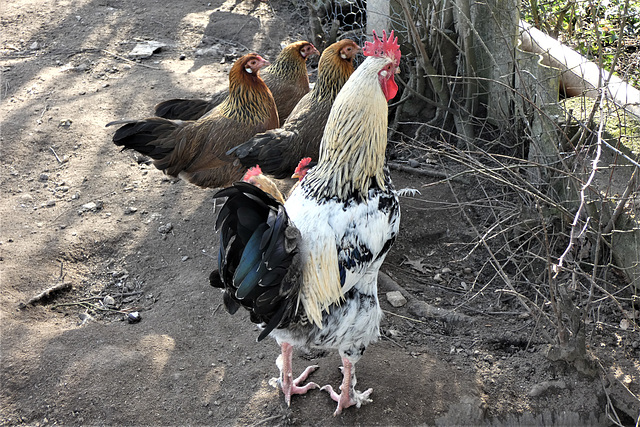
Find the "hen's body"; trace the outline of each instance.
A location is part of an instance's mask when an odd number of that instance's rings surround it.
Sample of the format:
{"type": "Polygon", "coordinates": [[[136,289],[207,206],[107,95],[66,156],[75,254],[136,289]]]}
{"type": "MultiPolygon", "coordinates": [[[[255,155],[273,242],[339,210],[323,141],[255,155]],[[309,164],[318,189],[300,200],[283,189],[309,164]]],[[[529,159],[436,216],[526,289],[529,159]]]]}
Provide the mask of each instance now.
{"type": "MultiPolygon", "coordinates": [[[[280,120],[279,125],[282,125],[300,99],[309,92],[309,81],[306,66],[306,59],[313,54],[319,54],[316,48],[310,43],[306,41],[298,41],[287,46],[283,49],[272,64],[261,71],[261,77],[272,92],[280,120]]],[[[206,115],[224,100],[229,94],[229,90],[224,90],[215,94],[210,100],[191,99],[174,99],[162,102],[155,107],[155,116],[169,119],[190,120],[196,120],[206,115]]]]}
{"type": "Polygon", "coordinates": [[[287,119],[282,127],[259,134],[229,152],[238,157],[241,163],[247,167],[257,164],[261,165],[263,172],[280,179],[290,176],[301,158],[310,157],[315,160],[319,157],[319,148],[325,125],[335,98],[354,70],[353,58],[360,48],[352,40],[345,39],[331,45],[323,52],[318,65],[318,78],[312,91],[305,95],[296,106],[287,119]]]}
{"type": "Polygon", "coordinates": [[[135,150],[152,158],[155,166],[169,175],[179,177],[201,187],[219,187],[232,184],[243,176],[244,168],[236,164],[225,154],[228,149],[259,132],[274,128],[278,123],[278,117],[274,101],[271,93],[259,76],[258,71],[266,62],[258,55],[250,54],[242,57],[232,67],[229,77],[229,96],[209,114],[196,121],[170,120],[156,117],[140,120],[127,120],[112,122],[107,125],[124,124],[113,136],[113,140],[116,145],[135,150]]]}
{"type": "Polygon", "coordinates": [[[331,386],[323,386],[338,403],[336,415],[349,406],[367,403],[372,390],[356,391],[355,365],[371,342],[377,340],[382,315],[377,294],[377,273],[398,232],[400,214],[398,200],[385,165],[388,101],[398,91],[393,78],[400,57],[396,42],[390,47],[378,41],[368,49],[370,55],[356,71],[336,98],[324,131],[318,165],[310,170],[283,205],[255,187],[245,183],[223,190],[217,196],[228,196],[216,224],[220,229],[219,275],[214,272],[211,276],[212,285],[225,288],[224,304],[232,314],[241,304],[250,310],[252,321],[264,327],[259,339],[271,334],[280,344],[282,352],[277,362],[281,374],[277,382],[282,388],[288,404],[292,394],[301,394],[317,386],[313,383],[299,386],[316,367],[310,366],[295,380],[292,374],[292,346],[337,349],[343,361],[343,382],[338,395],[331,386]]]}

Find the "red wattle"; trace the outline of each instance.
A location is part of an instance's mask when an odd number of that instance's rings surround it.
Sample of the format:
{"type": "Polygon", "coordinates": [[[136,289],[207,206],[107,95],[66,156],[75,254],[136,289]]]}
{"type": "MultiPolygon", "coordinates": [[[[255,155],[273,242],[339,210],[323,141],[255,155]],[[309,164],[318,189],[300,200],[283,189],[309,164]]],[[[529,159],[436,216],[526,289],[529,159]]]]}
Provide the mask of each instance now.
{"type": "Polygon", "coordinates": [[[398,91],[398,86],[395,80],[392,75],[392,77],[385,81],[382,85],[382,89],[387,101],[389,101],[395,97],[398,91]]]}

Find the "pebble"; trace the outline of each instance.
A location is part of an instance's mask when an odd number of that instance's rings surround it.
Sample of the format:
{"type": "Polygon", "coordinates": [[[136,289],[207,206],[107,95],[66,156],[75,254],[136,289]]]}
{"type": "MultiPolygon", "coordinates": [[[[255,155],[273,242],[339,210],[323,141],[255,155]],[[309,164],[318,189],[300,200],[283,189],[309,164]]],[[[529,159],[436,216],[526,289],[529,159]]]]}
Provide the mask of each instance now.
{"type": "Polygon", "coordinates": [[[106,306],[114,306],[115,304],[115,299],[112,297],[108,295],[103,299],[103,304],[106,306]]]}
{"type": "Polygon", "coordinates": [[[418,168],[420,166],[420,162],[414,159],[410,159],[408,162],[408,165],[413,168],[418,168]]]}
{"type": "Polygon", "coordinates": [[[94,212],[99,210],[103,208],[103,202],[101,201],[97,201],[95,202],[89,202],[85,204],[82,205],[80,210],[78,210],[78,214],[81,214],[85,212],[92,211],[94,212]]]}
{"type": "Polygon", "coordinates": [[[394,307],[400,307],[404,306],[407,302],[406,298],[404,297],[400,291],[392,291],[386,293],[386,297],[388,302],[394,307]]]}
{"type": "Polygon", "coordinates": [[[127,321],[131,324],[137,323],[141,321],[141,317],[139,312],[137,311],[126,314],[128,315],[127,316],[127,321]]]}
{"type": "Polygon", "coordinates": [[[54,200],[48,200],[46,203],[46,207],[52,207],[56,205],[56,201],[54,200]]]}
{"type": "Polygon", "coordinates": [[[184,262],[188,260],[189,258],[189,256],[183,256],[181,259],[182,262],[184,262]]]}
{"type": "Polygon", "coordinates": [[[124,212],[125,215],[129,215],[134,213],[137,212],[138,209],[135,207],[127,207],[124,212]]]}
{"type": "Polygon", "coordinates": [[[467,267],[463,269],[463,273],[466,274],[470,274],[472,273],[472,269],[468,267],[467,267]]]}
{"type": "Polygon", "coordinates": [[[49,175],[45,173],[42,173],[41,175],[40,173],[39,180],[44,182],[49,180],[49,175]]]}
{"type": "Polygon", "coordinates": [[[446,274],[451,273],[452,270],[450,268],[446,267],[441,270],[442,274],[446,274]]]}
{"type": "Polygon", "coordinates": [[[173,230],[173,226],[171,222],[167,223],[158,227],[157,231],[161,234],[167,234],[173,230]]]}
{"type": "Polygon", "coordinates": [[[438,282],[440,282],[444,281],[444,280],[441,275],[442,274],[438,273],[434,275],[434,280],[438,282]]]}
{"type": "Polygon", "coordinates": [[[166,46],[165,44],[157,41],[147,41],[137,44],[128,54],[128,56],[133,58],[140,59],[151,57],[155,53],[159,51],[166,46]]]}

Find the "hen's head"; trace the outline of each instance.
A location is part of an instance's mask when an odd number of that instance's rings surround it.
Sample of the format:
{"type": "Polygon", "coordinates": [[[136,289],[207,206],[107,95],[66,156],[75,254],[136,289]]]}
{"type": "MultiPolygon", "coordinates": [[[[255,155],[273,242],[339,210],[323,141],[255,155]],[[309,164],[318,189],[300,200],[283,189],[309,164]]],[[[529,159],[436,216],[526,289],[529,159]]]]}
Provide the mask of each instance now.
{"type": "Polygon", "coordinates": [[[392,31],[387,40],[386,33],[383,29],[383,39],[379,39],[374,29],[373,34],[374,42],[365,42],[365,46],[363,50],[364,55],[370,57],[385,57],[391,60],[378,73],[378,78],[384,94],[388,101],[395,97],[398,91],[398,87],[393,76],[397,71],[400,61],[401,54],[400,49],[393,31],[392,31]]]}
{"type": "Polygon", "coordinates": [[[250,74],[257,75],[260,69],[265,66],[270,65],[270,62],[263,58],[259,55],[254,53],[250,53],[238,59],[232,68],[232,72],[236,66],[240,69],[242,69],[245,73],[250,74]]]}
{"type": "Polygon", "coordinates": [[[282,61],[300,61],[304,62],[309,57],[313,55],[319,55],[319,52],[312,43],[302,40],[290,44],[283,48],[282,52],[278,56],[275,62],[282,61]]]}
{"type": "Polygon", "coordinates": [[[251,183],[253,178],[262,174],[262,173],[261,169],[259,165],[256,165],[256,166],[249,168],[245,174],[242,179],[242,181],[251,183]]]}
{"type": "Polygon", "coordinates": [[[298,50],[300,56],[306,60],[309,56],[315,55],[319,55],[320,53],[319,52],[312,43],[306,41],[301,44],[299,49],[298,50]]]}
{"type": "Polygon", "coordinates": [[[297,178],[298,180],[302,180],[310,169],[315,166],[316,163],[311,161],[313,160],[309,157],[305,157],[300,161],[295,170],[291,178],[297,178]]]}
{"type": "Polygon", "coordinates": [[[352,40],[348,39],[344,39],[335,43],[335,47],[341,59],[348,61],[352,61],[356,54],[360,51],[360,47],[352,40]]]}

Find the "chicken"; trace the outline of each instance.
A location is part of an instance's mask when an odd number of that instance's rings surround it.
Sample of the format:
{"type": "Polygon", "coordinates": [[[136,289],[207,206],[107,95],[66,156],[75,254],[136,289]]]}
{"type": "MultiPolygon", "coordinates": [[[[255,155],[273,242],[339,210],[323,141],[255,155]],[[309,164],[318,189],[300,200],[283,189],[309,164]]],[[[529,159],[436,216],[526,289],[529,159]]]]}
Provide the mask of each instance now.
{"type": "MultiPolygon", "coordinates": [[[[262,173],[260,166],[256,165],[248,170],[242,179],[242,181],[250,183],[254,185],[270,195],[283,205],[285,202],[285,198],[280,189],[282,185],[280,185],[262,173]]],[[[311,158],[306,157],[301,160],[295,170],[291,178],[299,180],[293,185],[289,191],[289,195],[304,177],[305,177],[309,169],[311,169],[315,165],[311,158]]]]}
{"type": "Polygon", "coordinates": [[[113,141],[116,145],[135,150],[152,158],[155,166],[170,176],[176,176],[201,187],[223,187],[237,181],[243,176],[244,168],[236,164],[225,154],[227,150],[257,133],[276,127],[278,123],[278,115],[272,94],[259,75],[260,68],[270,63],[257,54],[248,54],[237,60],[229,73],[229,96],[208,115],[196,121],[170,120],[156,117],[139,120],[125,120],[112,122],[106,125],[125,124],[114,133],[113,141]]]}
{"type": "Polygon", "coordinates": [[[318,69],[318,78],[312,91],[302,98],[282,127],[257,135],[245,143],[231,150],[228,154],[235,155],[246,168],[259,163],[265,173],[280,179],[290,176],[300,158],[309,157],[317,160],[324,127],[337,94],[354,71],[353,59],[360,47],[352,40],[346,39],[335,43],[326,48],[320,59],[318,69]]]}
{"type": "Polygon", "coordinates": [[[377,340],[382,313],[377,296],[377,273],[398,233],[400,214],[398,198],[385,165],[385,152],[387,143],[388,101],[396,95],[398,88],[394,80],[400,57],[400,50],[392,32],[389,38],[380,40],[374,32],[374,42],[365,44],[364,53],[367,58],[353,74],[336,98],[324,131],[318,164],[309,171],[284,204],[249,183],[241,182],[218,192],[215,197],[229,197],[217,217],[216,228],[220,231],[219,268],[210,274],[210,284],[224,289],[223,300],[226,309],[233,315],[241,305],[250,311],[250,320],[263,328],[257,341],[269,336],[275,338],[282,350],[276,362],[281,375],[272,382],[282,388],[287,405],[293,396],[318,387],[314,382],[303,383],[318,366],[309,366],[295,380],[292,373],[292,347],[337,350],[342,358],[343,380],[338,393],[329,385],[322,387],[338,405],[333,415],[338,415],[346,408],[370,402],[371,389],[361,392],[356,390],[355,365],[369,344],[377,340]]]}
{"type": "MultiPolygon", "coordinates": [[[[262,70],[261,75],[263,79],[272,92],[276,103],[280,120],[280,125],[282,125],[300,99],[309,92],[309,81],[306,66],[306,59],[314,54],[319,55],[318,50],[310,43],[306,41],[299,41],[290,44],[283,49],[271,65],[262,70]]],[[[187,99],[174,99],[162,102],[156,106],[155,115],[169,119],[196,120],[203,116],[211,110],[226,98],[228,91],[224,90],[214,95],[211,100],[187,99]]]]}

